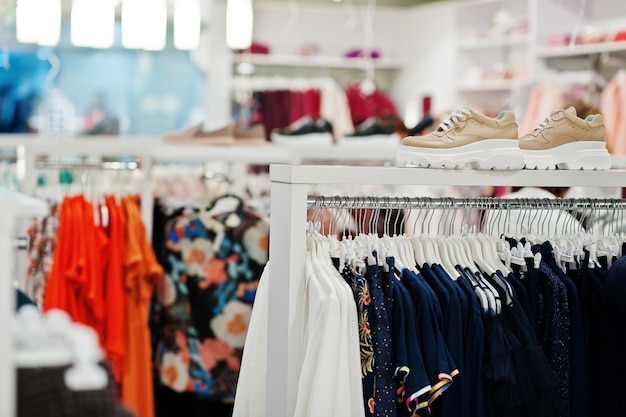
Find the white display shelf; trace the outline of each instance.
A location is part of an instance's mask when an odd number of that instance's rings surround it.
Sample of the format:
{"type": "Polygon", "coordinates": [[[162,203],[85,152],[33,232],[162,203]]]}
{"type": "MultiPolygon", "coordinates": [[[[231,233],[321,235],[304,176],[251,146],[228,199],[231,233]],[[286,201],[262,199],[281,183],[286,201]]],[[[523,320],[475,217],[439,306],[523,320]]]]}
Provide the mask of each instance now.
{"type": "Polygon", "coordinates": [[[159,144],[159,138],[148,136],[80,136],[65,138],[43,138],[37,135],[0,135],[0,149],[5,148],[16,148],[22,146],[28,151],[38,155],[51,154],[64,155],[62,154],[75,155],[98,156],[123,156],[143,154],[154,146],[159,144]]]}
{"type": "Polygon", "coordinates": [[[467,0],[465,1],[461,1],[457,2],[459,8],[460,7],[465,7],[486,6],[490,6],[495,5],[499,3],[501,3],[506,0],[467,0]]]}
{"type": "Polygon", "coordinates": [[[519,34],[521,35],[499,36],[495,36],[475,39],[461,40],[457,43],[457,49],[461,50],[485,49],[522,45],[527,45],[529,42],[529,34],[519,34]]]}
{"type": "Polygon", "coordinates": [[[626,170],[593,171],[549,170],[488,171],[474,170],[453,170],[404,167],[366,167],[344,166],[298,166],[272,165],[270,169],[270,180],[275,182],[293,184],[348,184],[353,185],[360,184],[383,185],[387,184],[406,185],[448,185],[471,186],[562,186],[566,187],[579,186],[587,186],[620,187],[626,185],[626,170]]]}
{"type": "Polygon", "coordinates": [[[391,143],[383,145],[379,144],[372,146],[360,143],[358,144],[352,144],[348,143],[349,139],[344,139],[343,142],[334,145],[312,146],[293,146],[291,149],[300,161],[370,161],[395,161],[397,149],[399,148],[400,143],[391,143]]]}
{"type": "MultiPolygon", "coordinates": [[[[297,67],[322,68],[351,69],[363,69],[369,64],[369,60],[362,58],[352,58],[325,56],[276,55],[269,54],[265,55],[259,54],[235,54],[233,57],[233,63],[250,63],[255,65],[264,66],[297,67]]],[[[378,58],[373,60],[375,69],[392,69],[397,70],[401,69],[404,65],[402,61],[388,58],[378,58]]]]}
{"type": "Polygon", "coordinates": [[[182,161],[198,162],[207,161],[238,162],[245,162],[254,164],[287,163],[299,163],[298,157],[291,149],[275,145],[269,144],[257,146],[241,146],[181,145],[158,143],[150,149],[146,151],[147,155],[157,161],[167,162],[182,161]]]}
{"type": "Polygon", "coordinates": [[[0,187],[0,212],[5,216],[13,218],[20,217],[34,217],[46,215],[49,211],[49,206],[44,201],[0,187]]]}
{"type": "Polygon", "coordinates": [[[524,84],[525,80],[510,79],[512,80],[487,80],[481,81],[460,83],[457,88],[460,93],[477,92],[499,92],[497,91],[506,92],[518,88],[524,84]]]}
{"type": "Polygon", "coordinates": [[[626,41],[622,41],[618,42],[609,42],[593,44],[567,46],[553,47],[548,47],[540,48],[537,52],[537,56],[544,59],[575,57],[583,57],[596,54],[605,53],[626,53],[626,41]]]}
{"type": "Polygon", "coordinates": [[[293,146],[279,145],[269,143],[258,146],[230,146],[171,144],[161,142],[159,137],[135,137],[131,136],[109,137],[80,137],[69,139],[44,139],[35,135],[0,135],[0,149],[15,149],[22,146],[28,155],[57,155],[97,157],[108,156],[131,156],[163,162],[199,162],[208,161],[241,162],[261,164],[281,163],[286,164],[297,164],[304,160],[349,161],[361,160],[366,161],[380,161],[395,160],[395,155],[399,142],[372,146],[363,143],[351,144],[345,140],[338,144],[293,146]]]}

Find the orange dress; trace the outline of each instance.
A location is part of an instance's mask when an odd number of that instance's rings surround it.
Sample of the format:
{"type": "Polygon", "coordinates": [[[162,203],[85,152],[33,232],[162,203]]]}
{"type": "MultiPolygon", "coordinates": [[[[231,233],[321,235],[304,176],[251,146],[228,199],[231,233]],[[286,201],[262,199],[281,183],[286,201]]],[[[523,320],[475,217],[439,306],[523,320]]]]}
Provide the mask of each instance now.
{"type": "Polygon", "coordinates": [[[104,346],[111,363],[114,376],[117,382],[121,384],[124,368],[124,354],[126,346],[126,296],[124,282],[124,268],[126,249],[125,235],[126,225],[125,217],[122,206],[117,205],[113,196],[106,196],[105,202],[109,215],[109,245],[107,253],[107,264],[105,272],[105,303],[106,317],[104,333],[104,346]]]}
{"type": "Polygon", "coordinates": [[[126,346],[124,358],[124,370],[122,384],[122,402],[140,417],[154,417],[154,407],[150,334],[148,324],[149,303],[155,286],[161,282],[163,274],[162,268],[158,262],[149,241],[139,212],[138,199],[134,197],[125,197],[122,203],[126,216],[126,247],[125,270],[124,278],[126,290],[127,323],[126,346]]]}

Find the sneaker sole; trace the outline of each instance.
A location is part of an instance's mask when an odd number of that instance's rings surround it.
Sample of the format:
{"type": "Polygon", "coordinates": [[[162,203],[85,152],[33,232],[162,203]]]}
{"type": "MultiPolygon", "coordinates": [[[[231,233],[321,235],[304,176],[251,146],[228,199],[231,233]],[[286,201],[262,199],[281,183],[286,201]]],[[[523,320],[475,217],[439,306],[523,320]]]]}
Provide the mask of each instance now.
{"type": "Polygon", "coordinates": [[[521,170],[524,166],[524,161],[521,151],[518,146],[517,140],[507,139],[488,139],[459,147],[446,149],[421,148],[403,145],[398,150],[396,156],[397,161],[411,166],[450,169],[461,169],[468,168],[483,170],[521,170]]]}
{"type": "Polygon", "coordinates": [[[611,158],[607,150],[604,142],[581,141],[565,144],[551,149],[543,150],[522,150],[526,166],[526,169],[532,169],[549,170],[553,169],[574,170],[608,170],[611,166],[611,158]]]}

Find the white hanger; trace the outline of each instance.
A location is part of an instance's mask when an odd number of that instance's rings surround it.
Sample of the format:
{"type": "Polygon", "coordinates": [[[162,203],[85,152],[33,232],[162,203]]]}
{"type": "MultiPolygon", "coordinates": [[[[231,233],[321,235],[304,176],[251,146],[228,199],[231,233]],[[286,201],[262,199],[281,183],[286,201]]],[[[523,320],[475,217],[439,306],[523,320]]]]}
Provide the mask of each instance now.
{"type": "Polygon", "coordinates": [[[455,268],[452,259],[453,255],[449,249],[446,238],[433,238],[433,243],[436,250],[439,254],[441,261],[441,265],[449,276],[455,281],[458,277],[458,273],[455,268]]]}
{"type": "Polygon", "coordinates": [[[483,308],[486,310],[490,309],[495,312],[497,312],[498,306],[494,295],[484,284],[484,280],[480,279],[473,274],[480,273],[477,269],[475,264],[472,259],[471,250],[469,243],[466,238],[454,237],[453,240],[458,246],[459,250],[459,254],[462,258],[463,266],[468,268],[470,272],[469,277],[472,281],[475,287],[474,290],[479,296],[481,300],[483,308]]]}

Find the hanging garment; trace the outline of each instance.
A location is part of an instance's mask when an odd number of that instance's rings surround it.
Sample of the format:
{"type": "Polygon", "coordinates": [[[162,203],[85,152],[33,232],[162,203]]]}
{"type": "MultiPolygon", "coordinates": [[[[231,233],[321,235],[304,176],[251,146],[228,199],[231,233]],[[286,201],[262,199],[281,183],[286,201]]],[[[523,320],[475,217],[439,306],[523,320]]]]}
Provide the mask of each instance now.
{"type": "Polygon", "coordinates": [[[126,348],[126,326],[127,314],[126,291],[124,279],[124,259],[126,252],[126,218],[122,207],[116,204],[114,197],[108,195],[105,199],[105,206],[108,213],[108,227],[110,241],[107,253],[107,263],[105,275],[106,285],[106,293],[105,306],[107,318],[105,325],[104,340],[104,347],[111,362],[113,375],[118,384],[122,382],[124,367],[124,355],[126,348]]]}
{"type": "Polygon", "coordinates": [[[43,306],[43,300],[51,270],[54,253],[56,244],[59,225],[59,205],[55,203],[50,203],[50,215],[40,219],[36,218],[28,229],[27,234],[29,238],[29,243],[27,249],[28,264],[24,286],[25,293],[39,306],[43,306]]]}
{"type": "Polygon", "coordinates": [[[377,89],[372,94],[365,94],[358,83],[346,89],[346,95],[348,102],[353,125],[356,126],[370,118],[380,116],[397,115],[396,107],[391,98],[385,93],[377,89]]]}
{"type": "Polygon", "coordinates": [[[265,219],[249,208],[238,197],[226,196],[216,200],[208,209],[176,217],[167,234],[167,248],[166,281],[161,300],[162,309],[158,324],[161,335],[156,352],[156,363],[161,383],[177,392],[190,392],[219,401],[230,399],[234,397],[244,342],[246,337],[259,278],[267,260],[269,223],[265,219]]]}
{"type": "Polygon", "coordinates": [[[160,285],[163,275],[162,267],[158,263],[149,242],[139,209],[139,199],[135,196],[129,196],[122,199],[122,204],[126,217],[126,239],[124,269],[125,299],[126,305],[126,340],[124,352],[124,363],[122,381],[122,399],[124,404],[140,417],[154,417],[154,402],[152,382],[152,367],[150,334],[148,326],[148,315],[150,299],[155,288],[160,285]]]}

